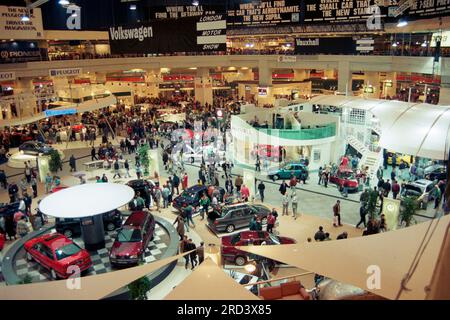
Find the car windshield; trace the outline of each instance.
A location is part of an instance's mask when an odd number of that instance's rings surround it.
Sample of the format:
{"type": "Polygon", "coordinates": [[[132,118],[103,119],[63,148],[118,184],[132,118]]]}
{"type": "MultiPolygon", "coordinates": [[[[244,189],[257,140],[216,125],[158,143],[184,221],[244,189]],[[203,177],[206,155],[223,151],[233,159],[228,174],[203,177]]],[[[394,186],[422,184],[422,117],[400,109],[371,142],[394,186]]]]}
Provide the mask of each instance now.
{"type": "Polygon", "coordinates": [[[193,198],[195,197],[195,193],[190,192],[188,191],[184,191],[181,195],[182,197],[193,198]]]}
{"type": "Polygon", "coordinates": [[[137,242],[141,241],[141,234],[139,230],[138,229],[130,228],[123,228],[118,232],[117,239],[120,242],[137,242]]]}
{"type": "Polygon", "coordinates": [[[277,244],[281,244],[280,238],[274,235],[270,234],[269,233],[269,237],[273,243],[274,244],[279,245],[277,244]]]}
{"type": "Polygon", "coordinates": [[[67,257],[69,257],[81,251],[81,248],[77,245],[74,243],[72,243],[57,249],[55,252],[56,252],[56,256],[57,260],[61,260],[67,257]]]}
{"type": "Polygon", "coordinates": [[[354,173],[350,171],[342,171],[344,172],[340,172],[340,176],[343,178],[348,179],[354,179],[354,173]]]}
{"type": "Polygon", "coordinates": [[[240,234],[237,234],[233,236],[230,242],[233,246],[234,245],[239,241],[240,241],[240,234]]]}

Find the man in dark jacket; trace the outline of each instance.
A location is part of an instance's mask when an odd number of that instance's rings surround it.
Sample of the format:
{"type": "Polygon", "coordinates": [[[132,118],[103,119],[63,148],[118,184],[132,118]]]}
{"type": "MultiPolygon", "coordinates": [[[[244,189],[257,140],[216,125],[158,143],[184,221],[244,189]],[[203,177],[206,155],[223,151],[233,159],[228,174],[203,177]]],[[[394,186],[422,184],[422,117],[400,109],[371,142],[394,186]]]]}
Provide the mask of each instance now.
{"type": "Polygon", "coordinates": [[[315,233],[314,238],[317,241],[323,241],[325,238],[325,234],[323,230],[323,227],[321,226],[319,226],[319,230],[315,233]]]}
{"type": "Polygon", "coordinates": [[[367,212],[366,208],[362,205],[361,204],[360,211],[360,220],[356,226],[356,228],[359,228],[359,226],[362,222],[364,225],[365,228],[366,226],[366,217],[365,219],[367,212]]]}
{"type": "Polygon", "coordinates": [[[173,185],[172,192],[173,194],[175,192],[173,192],[176,188],[177,194],[179,194],[179,188],[180,180],[176,173],[175,173],[172,180],[173,182],[172,187],[173,185]]]}
{"type": "Polygon", "coordinates": [[[96,155],[96,150],[94,146],[93,146],[91,150],[91,161],[98,160],[97,156],[96,155]]]}
{"type": "Polygon", "coordinates": [[[258,185],[258,190],[260,195],[261,201],[262,202],[264,202],[264,196],[265,186],[262,180],[261,180],[259,184],[258,185]]]}
{"type": "Polygon", "coordinates": [[[391,186],[390,181],[391,180],[387,179],[383,186],[384,192],[384,197],[388,197],[391,190],[391,186]]]}
{"type": "Polygon", "coordinates": [[[286,192],[288,187],[287,182],[286,184],[285,180],[283,180],[279,188],[280,193],[283,195],[285,195],[286,192]]]}
{"type": "Polygon", "coordinates": [[[13,183],[10,184],[8,188],[8,192],[10,197],[10,202],[12,203],[16,201],[17,200],[18,188],[17,184],[13,182],[13,183]]]}
{"type": "Polygon", "coordinates": [[[70,172],[75,172],[76,170],[76,160],[73,154],[72,154],[69,160],[70,170],[70,172]]]}

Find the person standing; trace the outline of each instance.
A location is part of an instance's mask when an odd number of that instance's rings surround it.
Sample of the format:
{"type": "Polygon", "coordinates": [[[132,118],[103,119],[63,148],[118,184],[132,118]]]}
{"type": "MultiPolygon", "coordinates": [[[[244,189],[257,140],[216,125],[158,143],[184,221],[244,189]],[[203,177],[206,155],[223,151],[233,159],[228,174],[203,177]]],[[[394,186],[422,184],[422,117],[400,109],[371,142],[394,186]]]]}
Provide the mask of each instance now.
{"type": "Polygon", "coordinates": [[[37,181],[36,177],[32,177],[30,182],[33,192],[33,196],[35,199],[38,195],[38,190],[37,181]]]}
{"type": "Polygon", "coordinates": [[[172,193],[173,195],[176,188],[177,194],[179,194],[179,188],[180,180],[176,173],[174,173],[172,181],[172,193]]]}
{"type": "Polygon", "coordinates": [[[239,175],[238,175],[235,180],[235,183],[234,184],[236,188],[236,190],[239,196],[240,191],[241,193],[241,188],[243,184],[243,180],[241,176],[239,175]]]}
{"type": "Polygon", "coordinates": [[[261,170],[261,162],[259,156],[260,155],[257,155],[256,160],[255,166],[255,170],[256,172],[260,172],[261,170]]]}
{"type": "Polygon", "coordinates": [[[70,172],[75,172],[76,170],[76,160],[73,154],[72,154],[70,158],[69,159],[70,172]]]}
{"type": "Polygon", "coordinates": [[[186,172],[185,171],[182,181],[182,190],[184,190],[188,188],[188,176],[186,172]]]}
{"type": "Polygon", "coordinates": [[[333,207],[334,218],[335,216],[337,219],[337,223],[335,222],[334,221],[333,226],[337,227],[338,226],[342,226],[341,222],[340,205],[340,200],[337,200],[334,206],[333,207]]]}
{"type": "Polygon", "coordinates": [[[200,204],[201,208],[200,212],[201,220],[204,220],[205,214],[206,213],[207,215],[209,209],[210,201],[206,194],[203,194],[202,198],[200,200],[200,204]]]}
{"type": "Polygon", "coordinates": [[[321,184],[323,176],[323,168],[321,167],[319,167],[318,174],[318,185],[322,185],[321,184]]]}
{"type": "Polygon", "coordinates": [[[129,163],[127,159],[126,159],[124,164],[125,172],[125,178],[131,178],[131,176],[129,172],[129,163]]]}
{"type": "Polygon", "coordinates": [[[198,263],[197,258],[197,249],[195,245],[192,240],[193,239],[189,239],[188,242],[188,250],[192,252],[189,255],[189,256],[191,263],[191,270],[193,270],[198,263]]]}
{"type": "Polygon", "coordinates": [[[135,169],[137,177],[137,179],[141,179],[142,174],[142,170],[139,163],[136,163],[135,169]]]}
{"type": "Polygon", "coordinates": [[[161,203],[162,193],[161,189],[159,185],[157,185],[154,190],[154,198],[156,205],[158,213],[159,212],[161,212],[160,207],[161,203]]]}
{"type": "Polygon", "coordinates": [[[25,213],[29,216],[31,213],[31,209],[32,199],[28,194],[26,191],[23,196],[23,200],[25,205],[25,213]]]}
{"type": "Polygon", "coordinates": [[[121,178],[120,171],[119,172],[120,166],[118,160],[119,159],[116,159],[113,166],[114,168],[114,173],[115,171],[113,178],[114,179],[115,179],[117,175],[120,179],[121,178]]]}
{"type": "Polygon", "coordinates": [[[397,199],[397,197],[400,191],[400,187],[399,183],[395,180],[393,180],[392,188],[393,198],[393,199],[397,199]]]}
{"type": "Polygon", "coordinates": [[[390,181],[391,180],[387,179],[383,186],[384,193],[384,197],[388,197],[391,190],[391,186],[390,181]]]}
{"type": "Polygon", "coordinates": [[[26,181],[29,184],[31,181],[31,169],[27,163],[25,161],[25,166],[24,173],[26,181]]]}
{"type": "Polygon", "coordinates": [[[295,193],[294,193],[291,198],[291,203],[293,214],[294,220],[297,219],[298,200],[297,194],[295,193]]]}
{"type": "Polygon", "coordinates": [[[186,223],[186,226],[189,232],[189,227],[191,222],[192,224],[192,228],[195,228],[195,224],[193,220],[193,211],[194,211],[192,206],[190,205],[188,205],[184,210],[185,219],[186,223]]]}
{"type": "Polygon", "coordinates": [[[439,210],[439,205],[441,201],[442,195],[442,193],[439,187],[439,185],[436,185],[434,189],[434,208],[436,211],[439,210]]]}
{"type": "Polygon", "coordinates": [[[273,233],[273,229],[275,225],[276,219],[276,217],[270,212],[267,218],[267,232],[272,233],[273,233]]]}
{"type": "Polygon", "coordinates": [[[47,195],[51,190],[53,180],[50,174],[51,173],[47,173],[46,177],[45,178],[45,189],[47,195]]]}
{"type": "MultiPolygon", "coordinates": [[[[189,251],[189,245],[187,236],[185,236],[184,233],[180,240],[179,250],[180,254],[184,253],[189,251]]],[[[189,254],[185,254],[184,256],[185,262],[185,269],[187,269],[189,264],[189,254]]]]}
{"type": "Polygon", "coordinates": [[[94,146],[92,146],[91,151],[91,161],[98,160],[97,156],[96,155],[96,150],[94,146]]]}
{"type": "Polygon", "coordinates": [[[231,178],[228,178],[225,182],[225,188],[227,193],[231,195],[233,194],[233,184],[231,178]]]}
{"type": "Polygon", "coordinates": [[[22,216],[20,220],[17,222],[16,231],[17,235],[21,238],[25,237],[30,231],[31,231],[29,227],[25,216],[22,216]]]}
{"type": "Polygon", "coordinates": [[[197,255],[199,260],[199,264],[201,264],[204,260],[204,242],[201,242],[199,247],[197,247],[197,255]]]}
{"type": "Polygon", "coordinates": [[[288,186],[286,182],[284,181],[286,180],[283,180],[279,188],[279,192],[284,196],[286,193],[288,186]]]}
{"type": "Polygon", "coordinates": [[[283,216],[288,214],[289,199],[287,193],[285,193],[282,197],[282,209],[283,207],[282,214],[283,216]]]}
{"type": "Polygon", "coordinates": [[[241,190],[241,195],[242,199],[244,202],[248,202],[248,201],[250,197],[250,192],[249,188],[245,185],[242,185],[241,190]]]}
{"type": "Polygon", "coordinates": [[[7,189],[8,184],[7,182],[7,178],[4,170],[0,170],[0,183],[4,189],[7,189]]]}
{"type": "Polygon", "coordinates": [[[327,188],[328,187],[329,173],[328,168],[325,168],[323,171],[322,178],[322,182],[323,182],[325,187],[327,188]]]}
{"type": "Polygon", "coordinates": [[[170,191],[167,185],[163,185],[162,195],[163,201],[163,208],[167,208],[169,204],[169,199],[170,191]]]}
{"type": "Polygon", "coordinates": [[[361,205],[360,208],[359,212],[360,214],[360,221],[357,223],[356,228],[359,228],[360,224],[364,224],[364,227],[366,227],[366,217],[367,211],[364,205],[361,205]]]}
{"type": "Polygon", "coordinates": [[[265,185],[264,184],[262,180],[261,180],[259,184],[258,185],[258,190],[261,200],[261,202],[264,202],[265,185]]]}

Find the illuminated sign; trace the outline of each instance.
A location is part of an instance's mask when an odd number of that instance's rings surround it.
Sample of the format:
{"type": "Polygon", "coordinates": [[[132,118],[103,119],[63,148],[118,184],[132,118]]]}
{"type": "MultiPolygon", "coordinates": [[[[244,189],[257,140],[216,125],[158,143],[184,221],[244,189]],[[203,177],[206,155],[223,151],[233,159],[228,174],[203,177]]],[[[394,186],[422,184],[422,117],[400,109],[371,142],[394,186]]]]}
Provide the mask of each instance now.
{"type": "Polygon", "coordinates": [[[261,96],[267,96],[268,92],[268,88],[266,87],[258,87],[258,95],[261,96]]]}
{"type": "Polygon", "coordinates": [[[70,115],[78,113],[76,112],[78,111],[74,108],[70,108],[72,109],[66,109],[58,110],[52,109],[54,110],[46,110],[44,111],[45,117],[57,116],[62,115],[70,115]]]}

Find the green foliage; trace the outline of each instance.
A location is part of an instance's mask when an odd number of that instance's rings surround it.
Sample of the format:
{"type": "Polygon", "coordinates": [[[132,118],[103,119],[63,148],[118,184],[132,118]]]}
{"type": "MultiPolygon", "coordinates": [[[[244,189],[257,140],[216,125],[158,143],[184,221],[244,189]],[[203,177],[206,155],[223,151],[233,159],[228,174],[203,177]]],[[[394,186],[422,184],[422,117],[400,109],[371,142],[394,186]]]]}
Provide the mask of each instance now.
{"type": "Polygon", "coordinates": [[[138,147],[138,153],[140,161],[141,166],[143,169],[143,174],[144,176],[148,176],[149,174],[150,158],[149,160],[148,153],[149,147],[147,143],[142,145],[138,147]]]}
{"type": "Polygon", "coordinates": [[[379,196],[378,192],[370,188],[371,189],[366,189],[363,193],[361,197],[361,201],[363,205],[366,209],[366,211],[370,218],[374,219],[376,214],[377,216],[379,212],[379,211],[377,207],[378,200],[378,196],[379,196]]]}
{"type": "Polygon", "coordinates": [[[61,167],[62,169],[62,160],[60,155],[58,151],[56,150],[52,150],[50,154],[49,166],[49,170],[53,173],[56,173],[61,167]]]}
{"type": "Polygon", "coordinates": [[[18,284],[28,284],[32,283],[32,279],[30,275],[28,274],[26,274],[24,278],[20,281],[19,280],[18,284]]]}
{"type": "Polygon", "coordinates": [[[146,297],[147,292],[151,289],[151,281],[145,276],[141,278],[136,280],[128,285],[128,288],[130,292],[131,298],[133,300],[147,300],[147,295],[146,297]]]}
{"type": "Polygon", "coordinates": [[[408,197],[406,197],[403,201],[399,216],[401,221],[401,222],[405,222],[406,227],[410,226],[411,224],[415,222],[414,216],[418,207],[418,203],[416,199],[408,197]]]}

